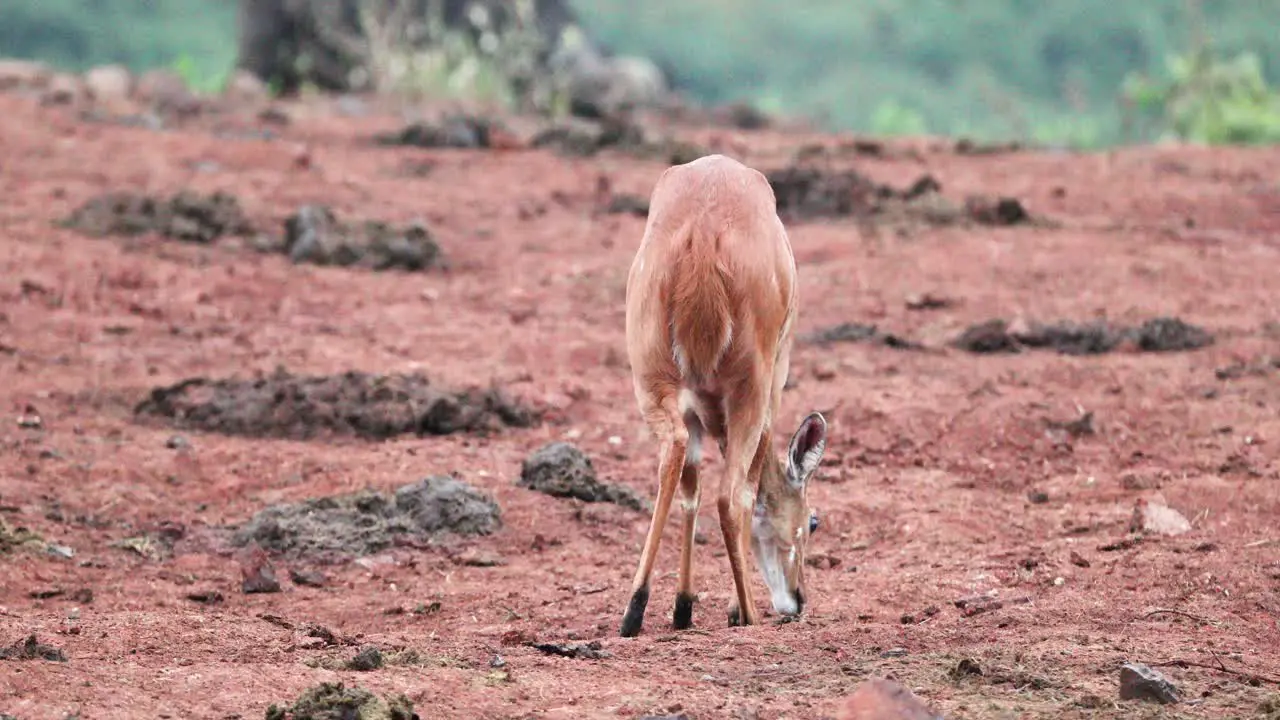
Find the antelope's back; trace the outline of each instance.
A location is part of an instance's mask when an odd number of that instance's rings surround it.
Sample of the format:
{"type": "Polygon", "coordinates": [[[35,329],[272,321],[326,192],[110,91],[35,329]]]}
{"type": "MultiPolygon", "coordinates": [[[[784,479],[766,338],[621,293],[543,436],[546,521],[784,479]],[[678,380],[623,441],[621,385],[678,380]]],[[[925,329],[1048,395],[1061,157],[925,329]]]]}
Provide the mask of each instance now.
{"type": "Polygon", "coordinates": [[[629,341],[653,349],[654,363],[671,354],[672,292],[676,286],[699,286],[721,279],[728,298],[729,318],[700,317],[708,326],[726,319],[735,327],[734,336],[755,337],[754,347],[742,347],[743,351],[762,352],[776,343],[791,321],[796,298],[794,258],[786,231],[776,212],[776,198],[763,174],[723,155],[709,155],[688,163],[667,168],[654,186],[644,235],[630,270],[627,289],[627,329],[629,341]]]}

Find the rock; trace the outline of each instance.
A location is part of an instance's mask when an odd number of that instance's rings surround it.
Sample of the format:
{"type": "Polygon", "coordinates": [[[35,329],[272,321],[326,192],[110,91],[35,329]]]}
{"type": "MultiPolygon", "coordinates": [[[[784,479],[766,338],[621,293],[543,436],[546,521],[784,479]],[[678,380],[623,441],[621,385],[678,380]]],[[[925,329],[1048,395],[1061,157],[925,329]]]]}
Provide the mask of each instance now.
{"type": "Polygon", "coordinates": [[[303,570],[291,569],[289,572],[290,579],[296,585],[306,587],[321,588],[326,586],[327,582],[326,576],[322,572],[311,570],[303,570]]]}
{"type": "Polygon", "coordinates": [[[61,649],[40,643],[35,634],[31,634],[23,640],[19,641],[8,647],[0,648],[0,660],[32,660],[39,659],[51,662],[67,662],[67,657],[61,649]]]}
{"type": "Polygon", "coordinates": [[[1119,692],[1121,699],[1130,700],[1134,699],[1163,704],[1172,704],[1180,702],[1180,697],[1174,685],[1161,674],[1148,666],[1136,663],[1126,663],[1121,667],[1119,692]]]}
{"type": "Polygon", "coordinates": [[[450,114],[435,122],[422,121],[411,123],[396,132],[379,134],[374,137],[375,143],[388,146],[404,146],[434,149],[441,148],[464,149],[485,149],[494,147],[497,135],[509,133],[498,121],[483,117],[466,114],[450,114]]]}
{"type": "Polygon", "coordinates": [[[54,74],[46,64],[35,61],[16,59],[0,60],[0,92],[14,90],[37,90],[45,88],[54,74]]]}
{"type": "Polygon", "coordinates": [[[829,381],[835,379],[838,374],[836,364],[826,361],[815,363],[812,369],[812,376],[819,381],[829,381]]]}
{"type": "Polygon", "coordinates": [[[133,91],[136,98],[145,102],[153,102],[160,98],[181,95],[191,95],[190,90],[182,77],[175,72],[165,69],[153,69],[142,74],[138,79],[134,87],[133,91]]]}
{"type": "Polygon", "coordinates": [[[280,592],[281,588],[273,566],[262,549],[255,546],[241,565],[242,581],[242,591],[246,594],[273,593],[280,592]]]}
{"type": "Polygon", "coordinates": [[[874,678],[861,683],[854,692],[839,705],[836,715],[836,720],[942,720],[942,716],[931,710],[904,687],[890,680],[879,678],[874,678]]]}
{"type": "Polygon", "coordinates": [[[97,102],[110,103],[115,103],[127,100],[132,94],[134,86],[134,78],[130,72],[125,66],[117,64],[94,67],[86,72],[83,77],[84,85],[90,98],[97,102]]]}
{"type": "Polygon", "coordinates": [[[384,664],[384,659],[381,651],[377,646],[370,645],[364,647],[352,658],[346,664],[347,669],[358,671],[370,671],[382,668],[384,664]]]}
{"type": "Polygon", "coordinates": [[[255,75],[245,70],[235,70],[228,79],[223,89],[224,97],[236,103],[253,104],[265,102],[272,96],[266,84],[255,75]]]}
{"type": "Polygon", "coordinates": [[[148,105],[155,112],[167,115],[193,115],[200,111],[202,104],[200,100],[177,73],[163,69],[153,69],[139,76],[134,88],[134,98],[148,105]]]}
{"type": "Polygon", "coordinates": [[[604,58],[588,53],[580,53],[570,60],[566,73],[571,107],[574,114],[583,117],[614,117],[636,108],[653,106],[663,98],[667,90],[666,78],[656,64],[646,58],[631,56],[604,58]]]}
{"type": "Polygon", "coordinates": [[[41,104],[48,105],[63,105],[76,104],[84,98],[86,91],[80,78],[74,75],[63,73],[57,73],[50,78],[41,97],[41,104]]]}
{"type": "Polygon", "coordinates": [[[185,596],[190,601],[202,604],[214,605],[222,603],[225,599],[224,595],[220,592],[215,590],[207,590],[190,593],[185,596]]]}
{"type": "Polygon", "coordinates": [[[927,292],[923,293],[914,293],[907,296],[904,300],[905,307],[909,310],[917,311],[949,308],[955,305],[955,300],[951,298],[927,292]]]}
{"type": "Polygon", "coordinates": [[[1138,526],[1132,530],[1171,536],[1175,536],[1183,534],[1191,530],[1192,526],[1183,514],[1159,502],[1151,502],[1140,498],[1135,502],[1134,515],[1134,524],[1138,526]]]}
{"type": "Polygon", "coordinates": [[[1032,218],[1018,199],[1007,197],[990,198],[984,197],[972,197],[967,199],[965,204],[967,212],[976,221],[986,225],[1005,226],[1029,223],[1032,218]]]}
{"type": "Polygon", "coordinates": [[[564,644],[550,643],[535,643],[533,647],[546,654],[579,659],[606,659],[612,657],[611,653],[603,649],[601,641],[592,641],[587,643],[568,643],[564,644]]]}
{"type": "Polygon", "coordinates": [[[630,214],[640,217],[647,217],[649,210],[649,198],[626,193],[622,193],[612,197],[605,209],[606,214],[630,214]]]}
{"type": "Polygon", "coordinates": [[[588,502],[611,502],[639,511],[647,510],[647,503],[629,488],[623,486],[603,483],[598,480],[590,458],[578,448],[568,442],[553,442],[534,452],[522,464],[521,476],[516,485],[560,498],[573,498],[588,502]]]}

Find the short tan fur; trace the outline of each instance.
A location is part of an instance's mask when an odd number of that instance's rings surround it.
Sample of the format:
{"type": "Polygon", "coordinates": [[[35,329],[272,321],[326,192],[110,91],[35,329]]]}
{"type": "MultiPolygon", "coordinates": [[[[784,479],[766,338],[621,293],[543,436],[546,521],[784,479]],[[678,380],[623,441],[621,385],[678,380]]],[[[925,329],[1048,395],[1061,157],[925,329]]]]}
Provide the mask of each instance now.
{"type": "Polygon", "coordinates": [[[635,393],[642,416],[660,444],[658,497],[620,630],[622,636],[634,636],[640,630],[648,600],[650,577],[671,503],[679,487],[683,517],[678,587],[673,622],[677,630],[691,626],[694,595],[691,565],[694,529],[701,494],[698,470],[704,436],[716,440],[726,467],[716,492],[717,509],[737,595],[728,615],[730,625],[759,623],[746,570],[748,543],[754,551],[777,613],[799,615],[805,602],[804,552],[817,518],[808,510],[806,488],[825,448],[827,425],[820,413],[810,413],[792,437],[784,462],[773,451],[773,426],[788,373],[797,307],[797,273],[789,238],[777,214],[774,191],[761,173],[725,156],[712,155],[666,169],[654,186],[646,228],[627,280],[626,337],[635,393]]]}

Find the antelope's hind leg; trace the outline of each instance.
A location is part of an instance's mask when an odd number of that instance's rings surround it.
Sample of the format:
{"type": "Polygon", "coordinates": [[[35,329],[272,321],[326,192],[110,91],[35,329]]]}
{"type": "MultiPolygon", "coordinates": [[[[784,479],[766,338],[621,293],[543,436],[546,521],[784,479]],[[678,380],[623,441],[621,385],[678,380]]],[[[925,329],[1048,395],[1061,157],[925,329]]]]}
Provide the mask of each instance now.
{"type": "Polygon", "coordinates": [[[677,631],[692,627],[692,608],[696,598],[693,588],[692,571],[692,556],[697,516],[700,504],[700,486],[698,470],[702,454],[702,439],[705,433],[701,422],[693,412],[685,411],[684,421],[689,433],[689,438],[680,480],[681,506],[683,517],[682,540],[677,594],[673,614],[673,626],[677,631]]]}
{"type": "Polygon", "coordinates": [[[689,433],[683,422],[677,409],[675,399],[671,398],[659,405],[647,408],[645,414],[657,431],[662,446],[659,464],[659,493],[632,586],[632,594],[621,624],[620,633],[621,637],[632,637],[639,634],[648,602],[650,589],[649,582],[676,487],[680,483],[689,441],[689,433]]]}

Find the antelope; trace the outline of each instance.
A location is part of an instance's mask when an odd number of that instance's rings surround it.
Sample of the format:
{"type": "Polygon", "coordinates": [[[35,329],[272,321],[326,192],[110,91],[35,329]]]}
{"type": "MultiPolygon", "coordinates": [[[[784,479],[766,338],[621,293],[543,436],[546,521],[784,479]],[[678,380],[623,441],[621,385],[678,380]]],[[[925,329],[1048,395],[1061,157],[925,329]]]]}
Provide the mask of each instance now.
{"type": "Polygon", "coordinates": [[[729,626],[759,624],[746,565],[749,538],[777,614],[797,618],[805,605],[804,563],[806,546],[819,518],[807,507],[806,486],[823,457],[828,424],[819,412],[809,413],[791,438],[784,462],[773,451],[773,426],[788,373],[798,301],[796,265],[771,185],[761,173],[723,155],[710,155],[663,171],[652,192],[646,228],[628,275],[626,294],[626,343],[640,415],[660,445],[658,495],[620,629],[621,637],[633,637],[640,632],[649,597],[650,579],[672,500],[679,486],[683,516],[682,540],[673,625],[678,631],[691,627],[694,596],[691,566],[695,522],[702,494],[698,471],[705,435],[716,440],[725,465],[715,499],[736,593],[728,614],[729,626]]]}

